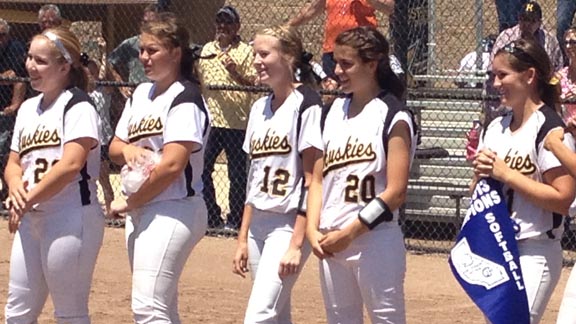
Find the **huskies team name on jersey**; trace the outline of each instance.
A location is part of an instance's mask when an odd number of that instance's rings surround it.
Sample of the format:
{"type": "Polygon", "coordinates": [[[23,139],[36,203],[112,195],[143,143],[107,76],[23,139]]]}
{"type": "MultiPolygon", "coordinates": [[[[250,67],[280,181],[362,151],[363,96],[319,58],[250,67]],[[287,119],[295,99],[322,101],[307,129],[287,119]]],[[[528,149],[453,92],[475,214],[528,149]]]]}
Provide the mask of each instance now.
{"type": "Polygon", "coordinates": [[[28,191],[35,187],[46,173],[62,158],[65,143],[81,138],[92,138],[96,140],[95,145],[89,152],[86,162],[81,171],[71,182],[52,198],[37,205],[35,209],[43,211],[52,211],[98,203],[95,182],[99,177],[100,157],[99,135],[100,123],[98,115],[87,94],[75,87],[62,92],[50,107],[44,110],[39,109],[43,96],[42,94],[29,99],[23,103],[18,112],[11,146],[11,150],[19,154],[23,175],[22,179],[28,191]]]}
{"type": "MultiPolygon", "coordinates": [[[[510,129],[512,118],[511,113],[498,118],[491,122],[481,139],[477,151],[487,148],[495,152],[509,167],[538,182],[543,182],[542,174],[549,170],[562,165],[554,154],[543,147],[543,139],[550,130],[557,127],[564,127],[562,120],[554,110],[547,106],[543,106],[530,116],[528,121],[519,129],[512,133],[510,129]]],[[[535,238],[552,239],[560,239],[563,231],[563,220],[562,216],[543,209],[537,206],[524,196],[504,186],[503,191],[509,210],[520,227],[520,231],[517,235],[517,239],[535,238]]],[[[564,136],[564,144],[571,148],[574,148],[574,139],[569,133],[564,136]]]]}
{"type": "Polygon", "coordinates": [[[188,81],[174,83],[163,93],[152,99],[154,88],[153,83],[143,83],[136,88],[131,98],[127,103],[117,126],[115,135],[122,140],[131,144],[161,153],[165,144],[178,141],[199,143],[203,147],[189,156],[189,162],[182,175],[157,196],[151,200],[151,202],[183,198],[189,196],[199,196],[202,192],[202,177],[204,148],[209,129],[209,116],[198,86],[188,81]]]}
{"type": "Polygon", "coordinates": [[[243,148],[250,156],[251,164],[248,181],[247,203],[258,209],[280,213],[288,213],[297,209],[303,183],[303,174],[301,153],[307,148],[312,147],[320,148],[320,135],[319,124],[321,112],[321,99],[315,91],[306,86],[299,86],[288,97],[282,105],[273,113],[271,109],[272,95],[262,98],[255,102],[251,110],[243,148]]]}
{"type": "MultiPolygon", "coordinates": [[[[389,134],[395,124],[400,121],[404,121],[410,126],[410,133],[414,135],[414,127],[410,114],[405,111],[400,111],[395,114],[388,129],[384,130],[384,122],[389,109],[388,104],[403,105],[396,99],[385,101],[377,97],[368,103],[358,115],[349,119],[348,114],[351,97],[336,99],[327,113],[323,124],[322,137],[324,167],[323,174],[323,199],[320,229],[331,229],[342,228],[357,218],[358,212],[370,201],[385,190],[387,182],[386,165],[386,151],[383,140],[383,131],[389,134]]],[[[411,161],[415,152],[417,137],[412,135],[411,148],[411,161]]],[[[397,215],[398,211],[394,211],[395,221],[388,223],[383,223],[378,226],[397,226],[397,215]]]]}

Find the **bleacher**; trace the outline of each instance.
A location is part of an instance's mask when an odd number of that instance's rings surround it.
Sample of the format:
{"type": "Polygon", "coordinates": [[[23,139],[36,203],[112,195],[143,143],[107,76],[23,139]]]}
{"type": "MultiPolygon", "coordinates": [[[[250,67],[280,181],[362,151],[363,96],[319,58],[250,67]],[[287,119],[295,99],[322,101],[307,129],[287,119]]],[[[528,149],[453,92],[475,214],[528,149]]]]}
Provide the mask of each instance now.
{"type": "MultiPolygon", "coordinates": [[[[465,158],[466,134],[470,129],[474,120],[478,119],[481,108],[481,100],[465,98],[457,99],[438,99],[428,98],[419,95],[417,99],[413,97],[407,101],[408,106],[415,111],[421,127],[421,143],[412,168],[406,203],[401,214],[402,221],[416,221],[454,224],[456,228],[459,228],[469,203],[469,186],[472,175],[472,169],[470,164],[465,158]]],[[[429,97],[437,97],[435,94],[429,97]]]]}

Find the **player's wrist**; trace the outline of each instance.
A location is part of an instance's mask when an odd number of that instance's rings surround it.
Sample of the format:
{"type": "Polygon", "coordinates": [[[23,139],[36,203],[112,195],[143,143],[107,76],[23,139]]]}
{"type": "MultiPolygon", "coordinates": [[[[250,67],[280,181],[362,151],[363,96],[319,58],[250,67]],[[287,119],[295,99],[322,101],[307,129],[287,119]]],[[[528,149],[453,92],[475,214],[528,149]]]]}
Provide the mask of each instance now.
{"type": "Polygon", "coordinates": [[[367,205],[362,208],[358,214],[358,220],[363,224],[369,229],[371,230],[380,224],[384,222],[389,222],[393,220],[393,215],[392,211],[383,199],[376,197],[370,201],[367,205]]]}

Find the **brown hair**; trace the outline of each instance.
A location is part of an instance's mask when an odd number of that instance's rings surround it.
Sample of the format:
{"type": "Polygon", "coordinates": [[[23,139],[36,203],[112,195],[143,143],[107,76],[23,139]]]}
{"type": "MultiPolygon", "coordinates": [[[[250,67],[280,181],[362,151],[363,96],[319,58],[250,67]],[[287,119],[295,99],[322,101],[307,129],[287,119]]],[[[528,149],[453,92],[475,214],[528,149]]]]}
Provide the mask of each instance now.
{"type": "Polygon", "coordinates": [[[63,63],[69,63],[71,67],[69,74],[69,82],[68,86],[72,86],[77,87],[85,91],[87,90],[89,81],[90,80],[87,72],[81,62],[81,44],[75,35],[67,28],[58,27],[56,28],[51,28],[46,30],[41,34],[34,36],[33,40],[39,37],[43,37],[49,40],[54,52],[59,60],[63,63]],[[70,63],[65,57],[64,53],[59,49],[55,41],[54,41],[45,35],[49,33],[56,36],[57,42],[61,43],[64,48],[70,57],[70,63]]]}
{"type": "Polygon", "coordinates": [[[280,51],[292,60],[290,67],[292,76],[299,68],[300,72],[300,81],[305,84],[313,87],[317,86],[315,81],[312,68],[309,62],[311,57],[308,53],[304,51],[300,33],[293,27],[285,25],[278,25],[270,27],[264,28],[258,31],[255,35],[270,36],[279,40],[280,44],[280,51]]]}
{"type": "Polygon", "coordinates": [[[358,55],[363,62],[377,61],[378,63],[376,72],[374,77],[377,81],[380,88],[389,91],[401,101],[404,97],[405,87],[403,83],[391,69],[389,55],[389,44],[384,35],[374,28],[365,26],[351,29],[343,32],[336,37],[335,45],[348,46],[356,50],[358,55]]]}
{"type": "Polygon", "coordinates": [[[140,32],[151,35],[157,38],[166,46],[170,48],[181,48],[182,54],[180,65],[180,73],[183,78],[198,83],[197,73],[196,72],[194,62],[198,57],[192,50],[189,45],[189,32],[173,12],[163,12],[158,14],[157,18],[142,25],[140,32]]]}
{"type": "Polygon", "coordinates": [[[532,40],[526,39],[520,39],[509,43],[499,50],[495,56],[502,55],[507,55],[508,61],[512,69],[517,72],[522,72],[534,67],[536,72],[537,86],[539,97],[545,104],[559,111],[560,95],[561,92],[558,84],[549,84],[552,78],[554,73],[550,59],[543,47],[532,40]]]}

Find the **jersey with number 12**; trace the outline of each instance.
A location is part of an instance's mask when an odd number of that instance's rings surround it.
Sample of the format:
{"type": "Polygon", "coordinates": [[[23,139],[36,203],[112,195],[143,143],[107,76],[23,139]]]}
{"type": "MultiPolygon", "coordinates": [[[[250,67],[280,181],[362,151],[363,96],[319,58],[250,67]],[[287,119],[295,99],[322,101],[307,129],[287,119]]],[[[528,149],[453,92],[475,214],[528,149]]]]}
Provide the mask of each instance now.
{"type": "Polygon", "coordinates": [[[293,91],[279,108],[273,112],[271,108],[272,95],[260,99],[252,106],[243,148],[250,156],[251,164],[248,178],[247,203],[258,209],[280,213],[287,213],[297,209],[303,183],[303,176],[301,152],[310,147],[320,148],[320,131],[319,126],[321,111],[321,101],[319,96],[309,88],[301,86],[293,91]]]}

